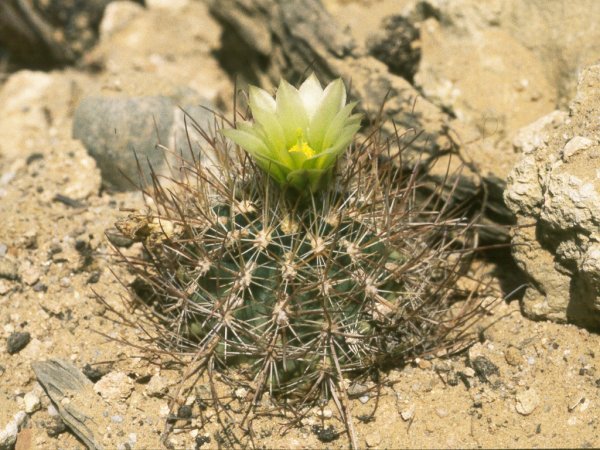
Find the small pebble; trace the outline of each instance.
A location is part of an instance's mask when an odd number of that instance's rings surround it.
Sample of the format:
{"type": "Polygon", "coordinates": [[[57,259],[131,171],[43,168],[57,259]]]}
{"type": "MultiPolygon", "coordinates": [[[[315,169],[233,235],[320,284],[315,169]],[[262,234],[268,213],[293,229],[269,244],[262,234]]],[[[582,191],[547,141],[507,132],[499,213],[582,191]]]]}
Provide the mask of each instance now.
{"type": "Polygon", "coordinates": [[[442,408],[437,408],[436,411],[436,415],[437,413],[438,417],[443,418],[448,416],[448,412],[446,409],[442,408]]]}
{"type": "Polygon", "coordinates": [[[29,332],[15,332],[10,335],[7,340],[7,349],[8,353],[12,355],[20,351],[27,346],[31,339],[31,336],[29,332]]]}
{"type": "Polygon", "coordinates": [[[368,434],[365,438],[365,442],[368,447],[376,447],[380,445],[381,441],[381,436],[379,432],[373,432],[368,434]]]}
{"type": "Polygon", "coordinates": [[[427,370],[431,368],[432,367],[432,363],[429,361],[424,359],[418,358],[417,358],[416,362],[419,368],[423,370],[427,370]]]}
{"type": "Polygon", "coordinates": [[[118,415],[115,415],[111,416],[111,422],[116,423],[123,423],[124,420],[122,416],[118,415]]]}
{"type": "Polygon", "coordinates": [[[463,372],[467,377],[471,378],[475,376],[475,371],[473,368],[467,367],[463,372]]]}
{"type": "Polygon", "coordinates": [[[162,398],[168,391],[168,384],[166,379],[158,374],[154,374],[146,386],[145,391],[148,396],[158,398],[162,398]]]}
{"type": "Polygon", "coordinates": [[[41,282],[37,282],[33,287],[34,292],[47,292],[48,286],[41,282]]]}
{"type": "Polygon", "coordinates": [[[10,259],[4,257],[0,257],[0,278],[1,278],[13,281],[18,279],[19,277],[17,264],[10,259]]]}
{"type": "Polygon", "coordinates": [[[585,401],[585,396],[581,393],[576,393],[575,395],[571,396],[568,402],[568,409],[570,413],[574,410],[581,404],[585,401]]]}
{"type": "Polygon", "coordinates": [[[39,396],[32,392],[27,392],[23,398],[24,402],[25,413],[31,414],[36,411],[40,409],[41,405],[39,396]]]}
{"type": "Polygon", "coordinates": [[[248,395],[248,391],[246,388],[240,387],[241,388],[237,388],[234,393],[235,397],[239,399],[244,399],[248,395]]]}
{"type": "Polygon", "coordinates": [[[505,352],[505,354],[504,354],[506,362],[510,365],[514,367],[521,365],[523,362],[523,357],[518,349],[514,347],[509,347],[505,352]]]}
{"type": "Polygon", "coordinates": [[[529,389],[521,392],[516,395],[516,403],[515,408],[518,413],[522,415],[528,415],[532,413],[537,407],[540,401],[536,391],[533,389],[529,389]]]}
{"type": "Polygon", "coordinates": [[[110,372],[94,384],[94,391],[102,396],[106,401],[121,401],[127,399],[130,395],[134,388],[134,383],[125,373],[116,371],[118,372],[110,372]]]}
{"type": "Polygon", "coordinates": [[[414,415],[416,409],[415,405],[411,405],[408,409],[401,412],[400,414],[402,418],[404,421],[408,421],[412,419],[414,415]]]}
{"type": "Polygon", "coordinates": [[[370,397],[367,393],[366,395],[360,396],[358,400],[363,404],[366,404],[369,400],[370,397]]]}
{"type": "Polygon", "coordinates": [[[9,292],[12,288],[11,288],[10,284],[5,281],[0,279],[0,295],[4,295],[9,292]]]}
{"type": "Polygon", "coordinates": [[[183,405],[178,408],[177,417],[183,419],[188,419],[192,417],[192,407],[188,405],[183,405]]]}

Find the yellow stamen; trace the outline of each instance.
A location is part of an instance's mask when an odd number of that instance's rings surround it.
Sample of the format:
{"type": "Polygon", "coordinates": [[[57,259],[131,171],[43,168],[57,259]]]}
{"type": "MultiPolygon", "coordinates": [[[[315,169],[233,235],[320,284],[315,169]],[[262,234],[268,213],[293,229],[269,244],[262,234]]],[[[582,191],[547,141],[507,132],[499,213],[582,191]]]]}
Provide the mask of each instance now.
{"type": "Polygon", "coordinates": [[[300,128],[297,131],[297,143],[287,151],[291,153],[294,152],[298,152],[303,154],[306,158],[310,158],[314,156],[315,152],[306,142],[303,137],[303,132],[300,128]]]}

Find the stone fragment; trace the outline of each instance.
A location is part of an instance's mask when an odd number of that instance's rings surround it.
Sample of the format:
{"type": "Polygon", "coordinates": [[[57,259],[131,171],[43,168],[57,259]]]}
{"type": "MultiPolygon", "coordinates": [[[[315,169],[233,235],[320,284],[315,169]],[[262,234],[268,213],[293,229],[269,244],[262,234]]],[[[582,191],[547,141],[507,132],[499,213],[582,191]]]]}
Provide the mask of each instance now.
{"type": "Polygon", "coordinates": [[[562,158],[564,162],[568,162],[570,158],[578,152],[589,148],[593,145],[593,141],[591,139],[581,136],[575,136],[568,141],[564,147],[562,153],[562,158]]]}
{"type": "Polygon", "coordinates": [[[168,384],[166,379],[158,374],[152,376],[145,389],[146,394],[151,397],[162,398],[168,391],[168,384]]]}
{"type": "Polygon", "coordinates": [[[4,428],[5,429],[0,429],[0,450],[8,450],[12,449],[16,441],[20,426],[22,425],[26,417],[26,412],[20,411],[14,415],[12,419],[4,428]]]}
{"type": "Polygon", "coordinates": [[[7,342],[7,349],[8,353],[12,355],[19,352],[27,346],[31,340],[31,336],[29,332],[14,332],[8,337],[7,342]]]}
{"type": "Polygon", "coordinates": [[[516,403],[515,408],[518,413],[525,416],[529,415],[536,409],[539,404],[540,400],[536,391],[532,388],[521,392],[516,395],[516,403]]]}
{"type": "Polygon", "coordinates": [[[33,392],[29,392],[25,394],[24,399],[25,413],[31,414],[36,411],[40,409],[41,405],[39,396],[33,392]]]}
{"type": "Polygon", "coordinates": [[[505,359],[508,364],[512,366],[518,366],[522,364],[523,362],[523,357],[521,353],[517,348],[513,347],[509,347],[504,353],[505,359]]]}
{"type": "Polygon", "coordinates": [[[401,417],[404,421],[408,421],[412,419],[413,418],[415,413],[416,408],[417,407],[413,404],[408,407],[408,408],[400,412],[401,417]]]}
{"type": "Polygon", "coordinates": [[[116,371],[114,372],[110,372],[94,384],[94,391],[100,395],[106,400],[110,402],[121,401],[126,400],[130,395],[134,388],[134,382],[123,372],[116,371]]]}
{"type": "Polygon", "coordinates": [[[11,259],[3,256],[0,260],[0,279],[15,280],[19,278],[18,266],[17,266],[16,262],[11,259]]]}
{"type": "Polygon", "coordinates": [[[113,1],[107,5],[99,28],[100,36],[100,40],[106,40],[111,36],[124,28],[145,9],[140,5],[131,1],[113,1]]]}
{"type": "Polygon", "coordinates": [[[379,446],[381,442],[381,435],[379,432],[375,431],[368,434],[365,438],[365,442],[367,446],[371,448],[379,446]]]}

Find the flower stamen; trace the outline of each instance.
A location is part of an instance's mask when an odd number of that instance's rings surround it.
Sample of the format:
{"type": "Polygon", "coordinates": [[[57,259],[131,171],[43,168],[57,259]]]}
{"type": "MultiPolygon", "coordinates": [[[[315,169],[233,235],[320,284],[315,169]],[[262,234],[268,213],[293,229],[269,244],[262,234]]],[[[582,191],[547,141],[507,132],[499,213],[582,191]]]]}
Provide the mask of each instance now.
{"type": "Polygon", "coordinates": [[[316,153],[314,149],[309,146],[304,138],[303,132],[300,128],[297,131],[297,143],[288,150],[289,153],[297,152],[303,154],[307,159],[313,157],[316,153]]]}

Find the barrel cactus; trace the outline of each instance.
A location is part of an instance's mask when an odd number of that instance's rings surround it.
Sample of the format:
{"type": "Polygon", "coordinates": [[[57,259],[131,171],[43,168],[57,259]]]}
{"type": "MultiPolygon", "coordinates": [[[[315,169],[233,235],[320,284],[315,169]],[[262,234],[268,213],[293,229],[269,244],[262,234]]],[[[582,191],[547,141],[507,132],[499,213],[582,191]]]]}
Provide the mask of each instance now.
{"type": "Polygon", "coordinates": [[[349,144],[361,119],[344,105],[346,95],[341,80],[323,90],[311,76],[312,103],[306,105],[312,109],[300,119],[294,118],[279,97],[283,94],[299,109],[303,87],[298,91],[286,84],[279,88],[277,100],[267,99],[265,91],[250,91],[250,103],[255,123],[222,125],[230,131],[216,130],[209,138],[212,158],[182,164],[185,177],[166,190],[158,182],[146,193],[152,198],[147,211],[134,214],[116,224],[123,234],[144,244],[145,258],[127,261],[139,280],[134,284],[157,328],[160,346],[180,355],[194,355],[203,367],[237,372],[227,380],[251,388],[254,404],[268,391],[273,397],[299,401],[327,400],[331,394],[343,390],[348,378],[417,356],[436,352],[458,339],[460,327],[475,309],[452,315],[451,308],[457,296],[456,281],[462,274],[471,243],[468,222],[452,216],[447,204],[434,195],[419,195],[419,172],[401,170],[400,151],[374,131],[361,143],[349,144]],[[329,122],[316,131],[310,121],[316,117],[329,122]]]}

